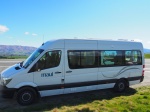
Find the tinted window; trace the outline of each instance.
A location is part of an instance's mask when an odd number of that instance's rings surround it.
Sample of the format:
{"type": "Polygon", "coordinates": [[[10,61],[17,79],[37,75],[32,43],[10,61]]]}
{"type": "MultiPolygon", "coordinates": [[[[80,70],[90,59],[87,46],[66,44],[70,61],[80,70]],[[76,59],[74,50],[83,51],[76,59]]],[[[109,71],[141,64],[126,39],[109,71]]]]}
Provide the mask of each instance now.
{"type": "Polygon", "coordinates": [[[61,51],[48,51],[50,52],[46,52],[42,57],[43,58],[39,58],[41,59],[37,62],[38,68],[38,69],[42,70],[45,69],[56,67],[59,65],[61,57],[61,51]]]}
{"type": "Polygon", "coordinates": [[[68,51],[68,58],[69,64],[69,68],[73,69],[84,68],[89,68],[98,67],[98,55],[97,51],[68,51]]]}
{"type": "Polygon", "coordinates": [[[73,51],[68,51],[68,58],[69,68],[73,69],[86,68],[91,68],[101,66],[107,67],[120,66],[137,65],[141,65],[142,63],[142,56],[140,51],[132,50],[134,51],[127,50],[129,51],[121,50],[110,50],[94,51],[83,51],[75,50],[73,51]]]}
{"type": "Polygon", "coordinates": [[[125,59],[126,65],[141,65],[142,63],[142,59],[141,52],[139,51],[125,51],[125,59]]]}
{"type": "Polygon", "coordinates": [[[113,50],[115,51],[101,51],[101,65],[104,66],[116,66],[123,65],[123,55],[122,51],[117,51],[113,50]]]}

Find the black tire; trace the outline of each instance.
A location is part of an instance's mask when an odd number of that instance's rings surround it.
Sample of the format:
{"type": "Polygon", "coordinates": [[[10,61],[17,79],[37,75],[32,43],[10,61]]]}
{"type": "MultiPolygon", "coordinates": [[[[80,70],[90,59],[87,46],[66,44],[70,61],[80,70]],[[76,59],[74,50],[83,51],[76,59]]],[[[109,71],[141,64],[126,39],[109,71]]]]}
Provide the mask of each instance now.
{"type": "Polygon", "coordinates": [[[124,92],[126,90],[127,86],[127,84],[125,80],[121,79],[122,80],[118,80],[115,85],[114,88],[115,91],[118,92],[124,92]]]}
{"type": "Polygon", "coordinates": [[[17,94],[16,98],[18,103],[23,106],[29,105],[35,102],[37,97],[37,93],[36,92],[33,88],[27,87],[23,87],[25,88],[21,88],[17,93],[17,94]]]}

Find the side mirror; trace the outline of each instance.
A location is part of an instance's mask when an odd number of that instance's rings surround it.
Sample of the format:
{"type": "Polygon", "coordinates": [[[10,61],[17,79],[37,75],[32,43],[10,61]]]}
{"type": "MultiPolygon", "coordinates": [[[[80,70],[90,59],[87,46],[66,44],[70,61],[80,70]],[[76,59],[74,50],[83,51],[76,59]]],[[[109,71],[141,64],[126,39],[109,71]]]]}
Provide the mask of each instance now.
{"type": "Polygon", "coordinates": [[[42,70],[39,69],[36,71],[40,72],[42,70]]]}
{"type": "Polygon", "coordinates": [[[24,60],[23,62],[22,60],[22,62],[16,63],[20,65],[21,68],[23,65],[24,60]]]}

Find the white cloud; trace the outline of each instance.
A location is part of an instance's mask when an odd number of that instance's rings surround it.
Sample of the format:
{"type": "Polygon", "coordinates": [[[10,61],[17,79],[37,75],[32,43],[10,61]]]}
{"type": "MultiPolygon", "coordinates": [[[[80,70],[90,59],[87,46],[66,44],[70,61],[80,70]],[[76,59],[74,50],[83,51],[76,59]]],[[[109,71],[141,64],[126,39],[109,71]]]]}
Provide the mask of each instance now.
{"type": "Polygon", "coordinates": [[[37,34],[33,33],[32,32],[32,36],[37,36],[37,34]]]}
{"type": "Polygon", "coordinates": [[[3,33],[8,31],[10,29],[6,27],[7,26],[1,25],[0,26],[0,33],[3,33]]]}
{"type": "Polygon", "coordinates": [[[28,35],[29,35],[29,32],[26,32],[23,34],[28,35]]]}
{"type": "Polygon", "coordinates": [[[37,34],[36,33],[32,33],[26,32],[23,34],[28,35],[37,36],[37,34]]]}

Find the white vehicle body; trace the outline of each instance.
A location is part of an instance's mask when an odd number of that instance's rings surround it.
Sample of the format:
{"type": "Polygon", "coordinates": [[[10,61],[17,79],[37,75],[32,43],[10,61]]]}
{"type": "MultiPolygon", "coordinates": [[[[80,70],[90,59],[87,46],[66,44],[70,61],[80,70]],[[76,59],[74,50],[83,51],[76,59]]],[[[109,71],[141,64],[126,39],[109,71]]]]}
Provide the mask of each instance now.
{"type": "Polygon", "coordinates": [[[126,86],[128,86],[142,82],[144,77],[144,70],[143,72],[144,64],[144,58],[143,47],[140,42],[124,41],[100,40],[92,40],[70,39],[59,39],[61,40],[50,41],[46,42],[41,46],[26,60],[22,63],[14,65],[5,70],[1,74],[1,82],[3,89],[3,97],[11,96],[17,91],[25,87],[30,87],[34,89],[41,97],[53,95],[72,93],[86,91],[102,89],[109,88],[114,88],[118,81],[123,80],[126,82],[126,86]],[[121,53],[117,59],[121,58],[121,61],[116,62],[115,58],[119,52],[121,53]],[[56,57],[51,58],[49,63],[46,55],[53,55],[56,57]],[[52,65],[52,61],[59,61],[52,65]],[[11,93],[11,95],[7,95],[11,93]]]}

